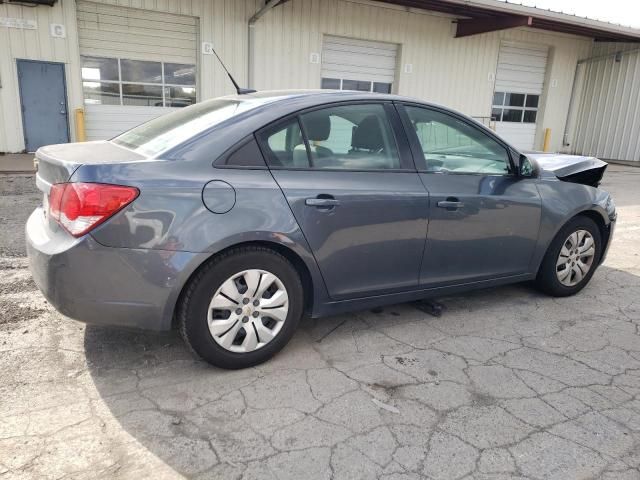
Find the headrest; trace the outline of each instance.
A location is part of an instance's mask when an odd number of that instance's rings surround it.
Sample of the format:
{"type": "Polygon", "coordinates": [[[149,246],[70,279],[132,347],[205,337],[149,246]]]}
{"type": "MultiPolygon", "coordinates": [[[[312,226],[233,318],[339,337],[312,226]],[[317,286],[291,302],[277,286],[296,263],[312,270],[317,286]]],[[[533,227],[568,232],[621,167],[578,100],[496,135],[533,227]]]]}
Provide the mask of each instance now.
{"type": "Polygon", "coordinates": [[[375,150],[381,150],[384,146],[382,131],[379,118],[375,115],[371,115],[364,118],[357,127],[353,130],[351,146],[356,149],[375,150]]]}
{"type": "Polygon", "coordinates": [[[321,111],[311,112],[303,116],[303,120],[304,128],[309,141],[322,141],[327,140],[330,134],[331,126],[329,115],[325,112],[321,111]]]}

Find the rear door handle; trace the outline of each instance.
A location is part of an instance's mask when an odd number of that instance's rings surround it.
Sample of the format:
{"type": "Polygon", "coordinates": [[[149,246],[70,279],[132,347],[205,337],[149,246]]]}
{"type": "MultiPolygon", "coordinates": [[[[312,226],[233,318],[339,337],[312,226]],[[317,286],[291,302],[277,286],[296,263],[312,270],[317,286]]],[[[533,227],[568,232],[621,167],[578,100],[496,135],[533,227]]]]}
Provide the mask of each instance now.
{"type": "Polygon", "coordinates": [[[438,201],[437,206],[441,208],[445,208],[449,210],[453,210],[458,209],[464,207],[464,203],[459,201],[458,199],[452,198],[448,198],[444,201],[438,201]]]}
{"type": "Polygon", "coordinates": [[[306,205],[315,207],[326,208],[334,207],[340,205],[340,201],[333,198],[308,198],[304,201],[306,205]]]}

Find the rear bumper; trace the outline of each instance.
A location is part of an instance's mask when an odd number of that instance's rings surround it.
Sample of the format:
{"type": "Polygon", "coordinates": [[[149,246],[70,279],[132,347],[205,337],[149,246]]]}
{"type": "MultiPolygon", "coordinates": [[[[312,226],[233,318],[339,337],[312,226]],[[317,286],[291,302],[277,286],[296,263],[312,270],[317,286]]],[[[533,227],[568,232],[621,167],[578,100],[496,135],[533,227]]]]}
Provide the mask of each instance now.
{"type": "Polygon", "coordinates": [[[71,318],[90,324],[113,325],[154,330],[165,330],[170,328],[175,304],[182,286],[199,261],[199,254],[170,251],[104,247],[89,235],[76,239],[62,231],[54,232],[48,227],[42,209],[38,208],[30,216],[26,225],[26,238],[30,269],[36,284],[50,303],[61,313],[71,318]]]}

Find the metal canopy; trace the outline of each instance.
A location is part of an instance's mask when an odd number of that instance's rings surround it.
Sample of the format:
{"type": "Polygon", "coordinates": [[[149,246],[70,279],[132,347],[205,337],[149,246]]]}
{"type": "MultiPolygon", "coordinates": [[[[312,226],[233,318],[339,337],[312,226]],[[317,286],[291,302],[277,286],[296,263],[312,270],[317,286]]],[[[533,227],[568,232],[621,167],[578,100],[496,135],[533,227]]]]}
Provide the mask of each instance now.
{"type": "Polygon", "coordinates": [[[589,37],[597,41],[616,42],[640,42],[640,30],[609,23],[517,4],[501,2],[494,0],[381,0],[386,3],[449,14],[459,18],[457,24],[456,37],[462,37],[522,26],[589,37]]]}

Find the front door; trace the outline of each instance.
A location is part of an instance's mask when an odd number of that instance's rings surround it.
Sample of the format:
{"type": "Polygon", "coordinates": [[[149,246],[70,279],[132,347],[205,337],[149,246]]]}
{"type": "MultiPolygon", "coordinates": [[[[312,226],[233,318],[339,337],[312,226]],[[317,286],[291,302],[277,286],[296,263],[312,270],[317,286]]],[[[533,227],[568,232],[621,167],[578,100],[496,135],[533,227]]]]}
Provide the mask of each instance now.
{"type": "Polygon", "coordinates": [[[460,118],[438,110],[406,105],[405,110],[415,154],[421,162],[420,176],[430,194],[429,229],[421,275],[421,283],[424,287],[439,284],[457,284],[528,273],[531,259],[536,245],[541,213],[541,202],[534,179],[519,177],[511,173],[508,151],[502,144],[476,126],[460,118]]]}
{"type": "Polygon", "coordinates": [[[26,60],[18,60],[17,63],[24,135],[25,139],[25,149],[29,152],[33,152],[42,146],[52,144],[65,143],[69,142],[68,116],[66,94],[64,64],[26,60]]]}
{"type": "Polygon", "coordinates": [[[259,136],[274,176],[283,191],[316,259],[331,297],[338,299],[385,293],[417,287],[427,228],[428,195],[411,163],[401,127],[391,104],[355,104],[333,106],[301,114],[263,132],[259,136]]]}

